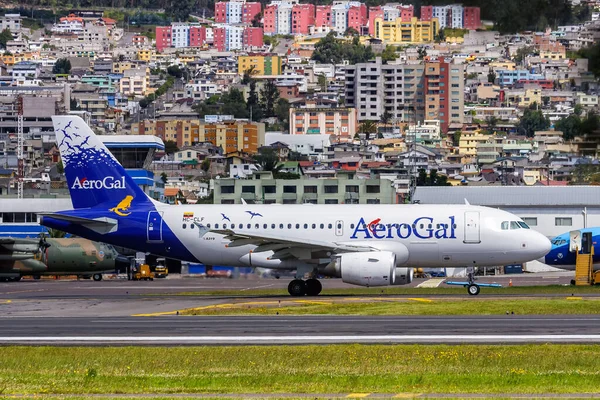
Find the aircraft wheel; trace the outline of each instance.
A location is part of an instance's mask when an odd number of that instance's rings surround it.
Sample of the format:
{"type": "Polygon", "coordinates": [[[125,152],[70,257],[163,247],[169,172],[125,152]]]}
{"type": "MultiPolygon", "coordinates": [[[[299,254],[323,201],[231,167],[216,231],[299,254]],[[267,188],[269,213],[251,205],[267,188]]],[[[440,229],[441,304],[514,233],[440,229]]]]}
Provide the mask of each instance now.
{"type": "Polygon", "coordinates": [[[288,291],[291,296],[304,296],[306,293],[307,286],[305,282],[302,280],[298,279],[294,279],[289,283],[288,287],[288,291]]]}
{"type": "Polygon", "coordinates": [[[322,285],[319,280],[315,279],[309,279],[305,282],[306,286],[306,295],[309,296],[315,296],[319,295],[322,290],[322,285]]]}
{"type": "Polygon", "coordinates": [[[472,296],[478,295],[480,291],[480,287],[478,285],[474,284],[470,284],[468,287],[468,291],[469,295],[474,295],[472,296]]]}
{"type": "Polygon", "coordinates": [[[570,282],[570,285],[575,286],[576,284],[575,278],[574,280],[573,278],[570,282]]]}
{"type": "Polygon", "coordinates": [[[94,274],[92,277],[94,281],[101,281],[102,279],[102,274],[94,274]]]}

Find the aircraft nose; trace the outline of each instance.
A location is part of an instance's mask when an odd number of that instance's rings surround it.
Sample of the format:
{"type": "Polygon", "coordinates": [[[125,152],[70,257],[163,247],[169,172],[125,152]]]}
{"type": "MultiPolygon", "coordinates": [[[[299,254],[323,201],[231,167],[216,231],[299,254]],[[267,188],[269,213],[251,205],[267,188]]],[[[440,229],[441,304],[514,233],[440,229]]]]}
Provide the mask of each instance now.
{"type": "Polygon", "coordinates": [[[552,245],[549,239],[545,236],[540,233],[536,232],[534,237],[531,241],[531,250],[533,254],[537,260],[544,263],[546,255],[551,251],[552,245]]]}

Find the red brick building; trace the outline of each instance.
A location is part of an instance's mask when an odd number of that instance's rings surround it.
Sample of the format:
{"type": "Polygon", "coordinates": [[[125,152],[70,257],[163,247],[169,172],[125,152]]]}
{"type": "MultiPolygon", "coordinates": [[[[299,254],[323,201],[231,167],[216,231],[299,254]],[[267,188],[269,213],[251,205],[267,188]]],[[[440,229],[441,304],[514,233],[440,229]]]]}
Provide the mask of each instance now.
{"type": "Polygon", "coordinates": [[[463,22],[464,29],[475,30],[480,28],[481,26],[480,11],[480,7],[464,7],[464,11],[463,22]]]}
{"type": "Polygon", "coordinates": [[[172,43],[172,31],[171,26],[157,26],[155,31],[156,35],[156,47],[158,52],[162,52],[166,48],[171,47],[172,43]]]}
{"type": "Polygon", "coordinates": [[[292,25],[291,30],[293,34],[301,34],[305,35],[309,33],[309,27],[315,25],[315,8],[314,4],[295,4],[292,8],[292,25]]]}

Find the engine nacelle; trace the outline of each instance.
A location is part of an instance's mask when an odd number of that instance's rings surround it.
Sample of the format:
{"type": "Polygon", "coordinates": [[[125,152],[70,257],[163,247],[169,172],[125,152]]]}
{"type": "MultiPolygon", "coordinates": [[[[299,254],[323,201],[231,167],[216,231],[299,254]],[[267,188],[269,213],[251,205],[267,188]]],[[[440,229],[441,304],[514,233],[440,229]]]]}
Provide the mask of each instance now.
{"type": "Polygon", "coordinates": [[[392,252],[384,251],[378,252],[367,252],[345,253],[339,255],[336,262],[336,266],[339,271],[343,282],[363,286],[386,286],[395,283],[396,263],[395,256],[392,252]]]}
{"type": "Polygon", "coordinates": [[[393,283],[391,284],[396,285],[401,285],[410,284],[413,280],[414,273],[414,269],[412,268],[403,267],[401,268],[396,268],[395,273],[395,279],[393,283]]]}

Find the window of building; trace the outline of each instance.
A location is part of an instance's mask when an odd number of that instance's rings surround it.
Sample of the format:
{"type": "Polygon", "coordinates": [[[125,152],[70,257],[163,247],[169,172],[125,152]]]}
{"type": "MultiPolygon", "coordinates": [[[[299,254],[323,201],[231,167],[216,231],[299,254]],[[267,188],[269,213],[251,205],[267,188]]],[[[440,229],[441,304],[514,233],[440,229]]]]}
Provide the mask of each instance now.
{"type": "Polygon", "coordinates": [[[329,194],[333,194],[338,193],[338,186],[329,185],[325,185],[327,186],[324,186],[324,193],[329,194]]]}
{"type": "Polygon", "coordinates": [[[235,191],[235,186],[221,186],[221,194],[233,194],[235,191]]]}
{"type": "Polygon", "coordinates": [[[304,193],[317,193],[317,186],[304,186],[304,193]]]}
{"type": "Polygon", "coordinates": [[[338,204],[338,200],[336,199],[325,199],[324,204],[338,204]]]}
{"type": "Polygon", "coordinates": [[[359,186],[357,185],[346,185],[345,190],[346,193],[358,193],[359,191],[359,186]]]}
{"type": "Polygon", "coordinates": [[[267,185],[269,186],[263,186],[263,190],[265,194],[275,194],[276,192],[276,186],[272,185],[267,185]]]}
{"type": "Polygon", "coordinates": [[[296,193],[297,191],[297,187],[294,185],[285,185],[287,186],[283,186],[283,193],[296,193]]]}
{"type": "Polygon", "coordinates": [[[369,193],[380,193],[380,186],[378,185],[366,185],[366,192],[369,193]]]}
{"type": "Polygon", "coordinates": [[[572,218],[570,217],[556,217],[555,220],[555,226],[572,226],[572,218]]]}
{"type": "Polygon", "coordinates": [[[521,219],[529,226],[537,226],[537,217],[522,217],[521,219]]]}
{"type": "Polygon", "coordinates": [[[242,193],[255,193],[255,186],[242,186],[242,193]]]}

